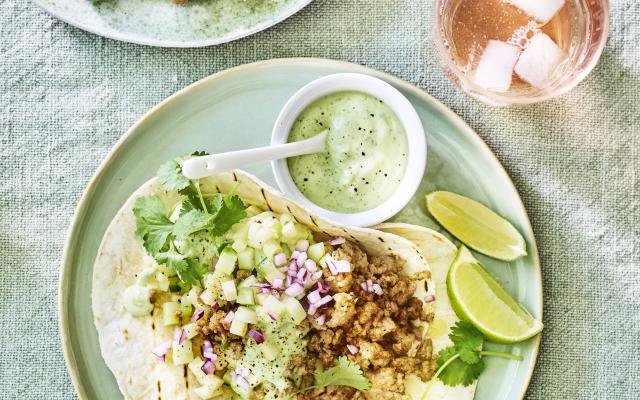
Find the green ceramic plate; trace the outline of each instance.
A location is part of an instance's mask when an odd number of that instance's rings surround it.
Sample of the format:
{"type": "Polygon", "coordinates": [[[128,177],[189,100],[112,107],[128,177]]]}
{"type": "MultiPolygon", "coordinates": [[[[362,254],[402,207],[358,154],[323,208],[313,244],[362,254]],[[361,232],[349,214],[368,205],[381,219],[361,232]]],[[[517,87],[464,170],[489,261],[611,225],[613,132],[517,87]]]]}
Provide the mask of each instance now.
{"type": "Polygon", "coordinates": [[[287,18],[308,4],[313,0],[190,0],[188,4],[178,5],[172,0],[33,0],[40,6],[56,17],[72,25],[96,34],[118,40],[142,44],[165,47],[197,47],[213,45],[231,41],[263,30],[287,18]]]}
{"type": "MultiPolygon", "coordinates": [[[[436,189],[450,190],[478,199],[508,219],[524,234],[530,255],[509,265],[505,263],[478,256],[501,283],[538,318],[542,318],[542,291],[540,269],[534,237],[524,208],[516,190],[499,162],[478,136],[456,115],[432,97],[411,85],[389,75],[348,63],[316,59],[281,59],[242,66],[219,73],[194,84],[159,104],[131,128],[114,147],[94,176],[80,201],[68,235],[63,260],[59,298],[61,337],[69,370],[80,399],[122,399],[115,381],[101,357],[97,337],[92,318],[90,293],[93,261],[103,234],[119,208],[135,189],[154,175],[159,165],[166,160],[196,149],[218,152],[268,144],[272,125],[281,107],[294,92],[309,81],[327,74],[343,72],[367,73],[384,79],[402,91],[415,106],[426,128],[429,152],[426,176],[413,201],[394,219],[439,229],[437,225],[427,214],[424,203],[424,193],[436,189]]],[[[476,400],[510,400],[523,398],[534,368],[540,341],[538,337],[515,346],[491,345],[495,349],[510,349],[525,356],[521,363],[491,359],[479,382],[476,400]]],[[[266,164],[247,169],[269,183],[274,184],[270,166],[266,164]]]]}

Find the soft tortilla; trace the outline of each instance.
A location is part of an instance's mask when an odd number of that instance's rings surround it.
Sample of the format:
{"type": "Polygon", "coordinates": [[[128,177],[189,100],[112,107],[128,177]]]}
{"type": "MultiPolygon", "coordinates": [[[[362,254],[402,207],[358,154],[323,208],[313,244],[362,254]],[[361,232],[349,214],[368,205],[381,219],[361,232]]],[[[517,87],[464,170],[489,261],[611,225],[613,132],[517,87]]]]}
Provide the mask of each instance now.
{"type": "MultiPolygon", "coordinates": [[[[452,308],[447,294],[446,279],[449,268],[455,258],[457,250],[456,246],[443,235],[433,230],[424,227],[401,223],[383,223],[374,228],[403,237],[411,241],[419,247],[431,268],[432,278],[435,283],[436,297],[433,308],[435,315],[428,334],[433,343],[434,353],[453,344],[448,336],[450,329],[459,319],[452,308]]],[[[459,385],[455,387],[447,386],[437,380],[432,386],[425,400],[470,400],[474,397],[477,381],[466,387],[459,385]]],[[[411,394],[414,400],[421,400],[422,391],[416,395],[411,394]]],[[[425,386],[423,383],[416,386],[425,386]]]]}
{"type": "MultiPolygon", "coordinates": [[[[172,329],[162,325],[159,315],[137,318],[132,317],[124,308],[122,298],[125,289],[135,282],[135,274],[147,267],[155,265],[155,260],[146,254],[142,246],[135,238],[136,225],[132,210],[135,201],[138,197],[154,193],[161,197],[168,210],[179,201],[177,194],[166,192],[154,178],[146,183],[129,198],[109,226],[103,238],[94,266],[92,301],[93,312],[103,358],[113,373],[124,396],[128,399],[200,399],[193,391],[196,386],[195,379],[185,366],[174,366],[160,362],[151,352],[155,346],[172,338],[172,329]]],[[[421,250],[408,240],[394,234],[366,228],[349,227],[314,216],[311,212],[286,198],[279,192],[243,171],[233,171],[228,173],[218,174],[200,181],[204,192],[228,192],[239,182],[236,192],[245,202],[279,213],[286,213],[315,231],[334,236],[343,236],[361,246],[369,255],[396,255],[405,261],[405,274],[410,275],[429,270],[429,266],[421,250]]],[[[422,290],[415,295],[421,299],[426,295],[435,295],[435,286],[428,280],[426,292],[423,285],[416,285],[422,290]]],[[[446,398],[453,399],[467,399],[450,391],[446,398]]],[[[427,307],[434,307],[434,302],[427,307]]]]}

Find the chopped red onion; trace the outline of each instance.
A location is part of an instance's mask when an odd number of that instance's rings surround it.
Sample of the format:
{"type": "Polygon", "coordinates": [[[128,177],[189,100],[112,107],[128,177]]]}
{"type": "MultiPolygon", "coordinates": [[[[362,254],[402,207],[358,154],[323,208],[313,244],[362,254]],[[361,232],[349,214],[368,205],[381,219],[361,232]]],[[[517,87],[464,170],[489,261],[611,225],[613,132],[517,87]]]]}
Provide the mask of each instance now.
{"type": "Polygon", "coordinates": [[[263,343],[265,340],[264,336],[261,332],[257,330],[252,329],[248,331],[247,335],[253,339],[259,344],[263,343]]]}
{"type": "Polygon", "coordinates": [[[235,375],[236,384],[243,390],[247,392],[250,388],[249,382],[245,378],[240,375],[235,375]]]}
{"type": "Polygon", "coordinates": [[[329,239],[331,240],[328,241],[330,245],[337,245],[344,244],[346,241],[347,240],[343,237],[335,236],[329,239]]]}
{"type": "Polygon", "coordinates": [[[159,345],[152,349],[152,353],[162,360],[164,362],[166,358],[166,354],[167,354],[171,347],[171,341],[167,341],[160,344],[159,345]]]}
{"type": "Polygon", "coordinates": [[[325,282],[324,287],[321,282],[318,282],[320,291],[323,294],[325,294],[329,292],[331,288],[331,283],[326,283],[325,282]]]}
{"type": "Polygon", "coordinates": [[[215,368],[213,363],[212,361],[207,359],[207,361],[206,359],[201,367],[201,370],[207,375],[211,375],[213,372],[215,368]]]}
{"type": "Polygon", "coordinates": [[[296,263],[297,267],[302,267],[307,259],[308,259],[308,256],[306,252],[301,252],[296,260],[296,263]]]}
{"type": "Polygon", "coordinates": [[[296,276],[298,271],[294,269],[290,269],[287,271],[287,275],[293,277],[295,277],[296,276]]]}
{"type": "Polygon", "coordinates": [[[296,243],[295,248],[296,250],[300,252],[306,252],[309,246],[309,241],[307,240],[300,240],[296,243]]]}
{"type": "Polygon", "coordinates": [[[322,276],[323,275],[322,271],[319,271],[312,274],[313,281],[314,280],[318,281],[322,276]]]}
{"type": "Polygon", "coordinates": [[[209,353],[213,352],[213,349],[211,341],[208,340],[204,340],[202,345],[201,348],[201,352],[204,356],[205,353],[209,353]]]}
{"type": "Polygon", "coordinates": [[[369,292],[368,288],[367,287],[366,282],[361,282],[360,285],[365,292],[369,292]]]}
{"type": "Polygon", "coordinates": [[[218,358],[218,356],[210,350],[202,353],[203,358],[212,362],[215,362],[218,358]]]}
{"type": "Polygon", "coordinates": [[[271,292],[271,288],[265,287],[266,288],[262,288],[261,291],[263,293],[269,293],[271,292]]]}
{"type": "Polygon", "coordinates": [[[298,282],[294,283],[285,290],[286,294],[292,297],[296,297],[304,292],[304,287],[298,283],[296,283],[298,282]]]}
{"type": "Polygon", "coordinates": [[[193,322],[197,321],[202,318],[204,314],[204,310],[200,310],[193,314],[191,320],[193,322]]]}
{"type": "Polygon", "coordinates": [[[302,268],[297,272],[297,274],[296,276],[298,280],[300,280],[304,281],[307,271],[306,269],[302,268]]]}
{"type": "Polygon", "coordinates": [[[313,291],[309,293],[308,293],[307,297],[308,301],[312,304],[317,303],[321,298],[320,291],[321,290],[317,289],[313,291]]]}
{"type": "Polygon", "coordinates": [[[315,318],[315,322],[319,325],[324,325],[326,318],[326,316],[327,315],[323,314],[315,318]]]}
{"type": "Polygon", "coordinates": [[[296,250],[294,251],[293,251],[290,257],[291,260],[296,260],[300,254],[300,252],[296,250]]]}
{"type": "Polygon", "coordinates": [[[332,296],[331,295],[327,295],[323,297],[320,300],[313,304],[318,308],[329,303],[329,302],[333,300],[332,296]]]}
{"type": "Polygon", "coordinates": [[[312,273],[317,271],[317,266],[316,262],[311,259],[308,259],[304,262],[304,266],[309,272],[313,272],[312,273]]]}
{"type": "Polygon", "coordinates": [[[383,295],[383,290],[380,285],[376,283],[377,284],[373,284],[372,287],[373,292],[378,295],[383,295]]]}
{"type": "Polygon", "coordinates": [[[285,264],[286,264],[287,260],[286,255],[283,253],[279,253],[274,256],[274,262],[276,266],[281,266],[285,264]]]}
{"type": "Polygon", "coordinates": [[[176,327],[174,330],[174,340],[179,343],[177,344],[182,344],[186,338],[186,334],[183,329],[176,327]]]}
{"type": "Polygon", "coordinates": [[[428,295],[424,297],[424,301],[425,303],[429,303],[435,301],[436,299],[437,298],[433,295],[428,295]]]}
{"type": "Polygon", "coordinates": [[[327,259],[326,262],[331,274],[335,276],[336,274],[337,276],[338,272],[333,260],[329,259],[327,259]]]}
{"type": "Polygon", "coordinates": [[[291,275],[287,275],[285,283],[286,283],[286,287],[290,287],[293,281],[293,279],[291,275]]]}
{"type": "Polygon", "coordinates": [[[317,306],[313,304],[310,304],[307,310],[307,313],[310,315],[314,315],[317,311],[317,306]]]}
{"type": "Polygon", "coordinates": [[[272,287],[275,289],[283,289],[283,279],[279,278],[274,278],[276,279],[273,279],[272,287]]]}
{"type": "Polygon", "coordinates": [[[233,320],[235,316],[235,313],[232,311],[230,311],[225,317],[223,320],[224,323],[230,324],[233,320]]]}
{"type": "Polygon", "coordinates": [[[278,320],[277,316],[273,313],[271,312],[269,312],[267,313],[270,318],[274,321],[277,321],[278,320]]]}
{"type": "Polygon", "coordinates": [[[357,354],[359,350],[355,345],[347,344],[347,346],[346,346],[349,352],[353,355],[357,354]]]}
{"type": "Polygon", "coordinates": [[[250,287],[257,288],[271,288],[272,285],[267,283],[254,283],[250,285],[250,287]]]}
{"type": "Polygon", "coordinates": [[[337,272],[342,273],[346,273],[351,272],[351,268],[350,263],[346,260],[337,260],[339,261],[335,261],[334,265],[335,265],[337,272]]]}
{"type": "Polygon", "coordinates": [[[218,302],[214,302],[211,306],[213,310],[213,311],[217,311],[219,308],[219,304],[218,302]]]}

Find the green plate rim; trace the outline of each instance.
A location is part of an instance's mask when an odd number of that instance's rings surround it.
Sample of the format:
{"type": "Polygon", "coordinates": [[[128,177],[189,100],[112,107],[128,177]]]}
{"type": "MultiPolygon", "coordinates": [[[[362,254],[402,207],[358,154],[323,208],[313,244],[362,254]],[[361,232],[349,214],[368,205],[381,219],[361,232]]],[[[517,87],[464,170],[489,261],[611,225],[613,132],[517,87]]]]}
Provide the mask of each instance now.
{"type": "MultiPolygon", "coordinates": [[[[304,66],[310,63],[328,67],[336,66],[375,76],[385,80],[395,86],[410,92],[417,97],[436,106],[441,113],[445,114],[473,139],[481,150],[494,159],[517,198],[521,209],[526,219],[526,235],[532,239],[530,244],[529,251],[540,282],[542,282],[542,272],[535,238],[527,212],[516,188],[502,164],[482,139],[469,125],[450,109],[425,91],[408,82],[387,73],[364,66],[343,61],[320,58],[279,58],[245,64],[221,71],[195,82],[161,101],[131,126],[118,140],[109,152],[92,177],[84,190],[72,217],[63,249],[58,287],[58,326],[66,367],[78,397],[83,400],[88,398],[85,393],[72,352],[70,340],[67,334],[68,328],[68,312],[64,300],[68,295],[67,269],[71,267],[72,260],[68,259],[71,250],[72,240],[79,228],[78,223],[85,213],[91,194],[105,171],[111,164],[116,154],[134,138],[137,128],[154,114],[159,112],[169,103],[180,97],[186,96],[193,90],[203,84],[250,69],[282,65],[295,65],[304,66]]],[[[534,338],[534,345],[531,359],[528,367],[529,373],[520,395],[523,400],[532,378],[540,348],[541,333],[534,338]]],[[[543,290],[541,285],[537,295],[541,321],[544,313],[543,302],[543,290]]]]}
{"type": "Polygon", "coordinates": [[[50,15],[70,25],[95,35],[124,42],[156,47],[175,48],[193,48],[213,46],[230,42],[252,35],[265,30],[284,21],[299,12],[315,0],[302,0],[298,6],[270,20],[233,34],[229,34],[221,37],[208,39],[184,41],[155,39],[151,38],[139,38],[117,30],[101,30],[79,20],[60,13],[49,6],[42,0],[30,0],[35,4],[50,15]]]}

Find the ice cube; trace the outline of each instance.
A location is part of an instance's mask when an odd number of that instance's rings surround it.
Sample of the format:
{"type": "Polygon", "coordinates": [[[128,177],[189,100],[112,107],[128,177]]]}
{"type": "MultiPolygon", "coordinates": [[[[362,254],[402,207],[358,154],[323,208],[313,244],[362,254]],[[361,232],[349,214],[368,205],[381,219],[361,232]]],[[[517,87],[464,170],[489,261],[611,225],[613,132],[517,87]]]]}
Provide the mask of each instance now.
{"type": "Polygon", "coordinates": [[[506,0],[511,4],[519,8],[527,14],[534,18],[539,22],[546,23],[553,18],[553,16],[565,5],[565,0],[506,0]]]}
{"type": "Polygon", "coordinates": [[[525,81],[538,88],[542,88],[549,80],[549,78],[556,68],[564,59],[565,55],[561,48],[557,46],[549,36],[543,33],[538,33],[530,39],[528,44],[522,53],[514,69],[517,75],[525,81]]]}
{"type": "Polygon", "coordinates": [[[495,40],[489,40],[480,59],[478,66],[473,76],[473,82],[483,88],[499,92],[506,92],[509,88],[511,84],[513,69],[521,50],[519,47],[503,42],[495,40]]]}

